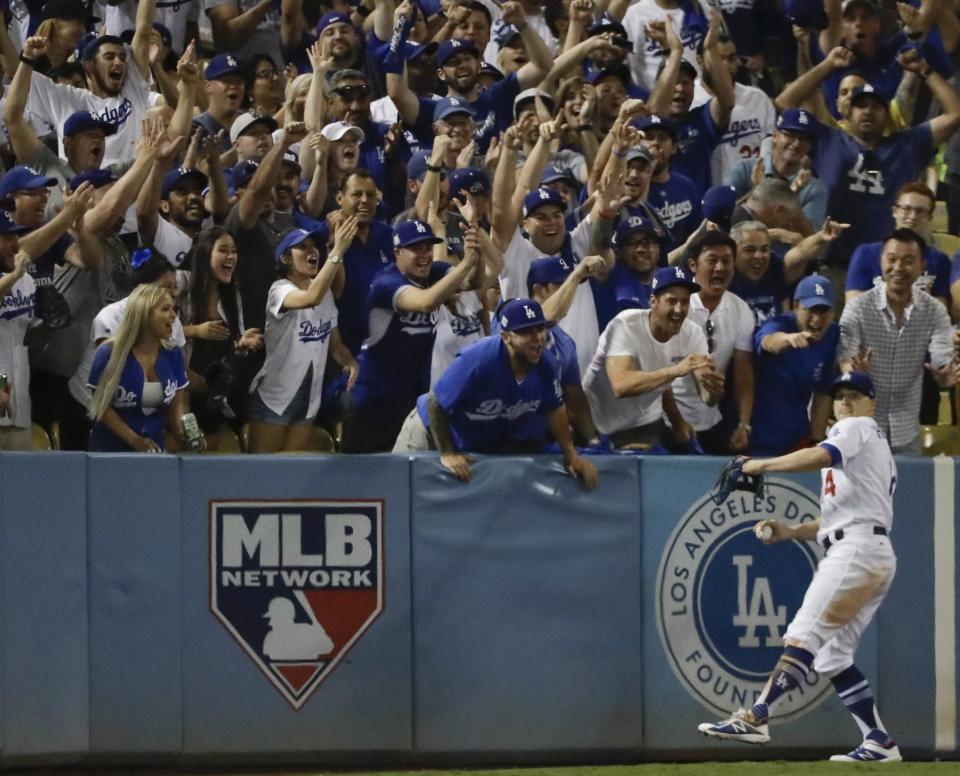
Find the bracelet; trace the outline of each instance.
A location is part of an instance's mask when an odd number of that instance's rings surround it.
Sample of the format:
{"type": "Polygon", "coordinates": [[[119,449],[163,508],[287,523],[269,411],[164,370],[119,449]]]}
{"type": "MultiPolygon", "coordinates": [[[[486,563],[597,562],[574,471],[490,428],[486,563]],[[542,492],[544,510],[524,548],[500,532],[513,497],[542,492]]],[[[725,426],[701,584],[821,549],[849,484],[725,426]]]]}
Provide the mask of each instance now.
{"type": "Polygon", "coordinates": [[[24,56],[22,51],[19,56],[19,60],[23,63],[31,67],[35,68],[38,60],[29,58],[24,56]]]}
{"type": "Polygon", "coordinates": [[[427,171],[434,173],[439,173],[442,171],[442,167],[439,165],[432,165],[427,162],[426,167],[427,171]]]}
{"type": "Polygon", "coordinates": [[[749,423],[743,422],[738,423],[738,428],[741,428],[745,430],[748,434],[753,432],[752,431],[752,427],[749,423]]]}

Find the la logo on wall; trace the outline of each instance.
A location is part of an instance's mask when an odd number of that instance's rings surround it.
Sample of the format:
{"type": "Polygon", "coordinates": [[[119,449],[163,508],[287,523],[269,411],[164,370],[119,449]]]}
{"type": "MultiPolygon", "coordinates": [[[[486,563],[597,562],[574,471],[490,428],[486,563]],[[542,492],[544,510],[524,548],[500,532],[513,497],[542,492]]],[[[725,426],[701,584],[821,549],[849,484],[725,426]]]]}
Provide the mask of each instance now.
{"type": "Polygon", "coordinates": [[[213,613],[294,709],[299,709],[379,615],[384,606],[383,502],[378,500],[326,500],[284,501],[216,500],[210,502],[210,605],[213,613]]]}
{"type": "MultiPolygon", "coordinates": [[[[788,480],[767,477],[764,497],[738,490],[722,505],[714,505],[708,492],[691,506],[673,531],[662,554],[657,577],[656,619],[662,644],[674,673],[692,697],[721,717],[755,702],[784,647],[783,637],[787,627],[797,612],[823,551],[816,543],[793,541],[764,545],[754,536],[753,527],[761,519],[776,519],[791,525],[814,520],[820,513],[818,499],[811,491],[788,480]]],[[[811,671],[805,683],[778,703],[777,718],[790,719],[806,714],[832,692],[829,680],[811,671]]]]}

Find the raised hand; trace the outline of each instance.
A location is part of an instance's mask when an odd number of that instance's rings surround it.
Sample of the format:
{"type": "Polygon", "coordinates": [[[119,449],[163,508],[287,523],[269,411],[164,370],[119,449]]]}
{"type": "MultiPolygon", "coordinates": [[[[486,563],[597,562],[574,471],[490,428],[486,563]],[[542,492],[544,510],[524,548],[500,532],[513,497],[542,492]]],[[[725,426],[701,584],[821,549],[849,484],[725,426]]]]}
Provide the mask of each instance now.
{"type": "MultiPolygon", "coordinates": [[[[336,226],[334,233],[334,243],[333,252],[342,257],[350,247],[356,235],[358,228],[358,220],[356,216],[350,216],[342,219],[336,226]]],[[[332,223],[330,228],[334,228],[332,223]]]]}
{"type": "Polygon", "coordinates": [[[840,69],[848,67],[852,64],[853,58],[853,51],[842,46],[837,46],[828,53],[826,59],[833,69],[840,69]]]}
{"type": "Polygon", "coordinates": [[[200,74],[195,45],[195,41],[192,39],[185,49],[177,64],[177,73],[180,80],[187,84],[195,84],[199,82],[200,74]]]}

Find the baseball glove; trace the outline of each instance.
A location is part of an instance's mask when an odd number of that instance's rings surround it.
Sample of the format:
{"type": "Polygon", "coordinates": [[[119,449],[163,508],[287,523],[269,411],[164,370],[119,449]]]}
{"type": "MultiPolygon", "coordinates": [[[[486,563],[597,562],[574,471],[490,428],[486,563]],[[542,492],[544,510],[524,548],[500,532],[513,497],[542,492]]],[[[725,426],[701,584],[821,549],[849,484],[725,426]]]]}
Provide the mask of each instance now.
{"type": "Polygon", "coordinates": [[[35,300],[35,314],[40,319],[51,329],[58,329],[66,327],[71,322],[71,313],[68,303],[60,291],[54,285],[47,285],[37,286],[35,300]]]}
{"type": "Polygon", "coordinates": [[[743,490],[752,492],[759,497],[763,496],[764,483],[763,474],[749,475],[743,473],[742,468],[745,459],[741,457],[735,457],[724,466],[715,484],[712,500],[717,506],[726,501],[734,490],[743,490]]]}

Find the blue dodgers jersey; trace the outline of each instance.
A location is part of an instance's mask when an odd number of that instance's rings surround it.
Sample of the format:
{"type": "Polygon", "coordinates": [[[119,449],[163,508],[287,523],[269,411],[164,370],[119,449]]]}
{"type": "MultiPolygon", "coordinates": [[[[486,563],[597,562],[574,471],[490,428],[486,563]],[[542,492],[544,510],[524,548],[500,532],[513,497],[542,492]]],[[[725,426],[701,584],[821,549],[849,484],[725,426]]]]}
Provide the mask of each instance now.
{"type": "Polygon", "coordinates": [[[505,78],[480,91],[476,100],[470,104],[475,114],[477,151],[485,154],[493,137],[499,134],[512,124],[514,119],[513,112],[514,101],[520,91],[516,73],[511,73],[505,78]]]}
{"type": "Polygon", "coordinates": [[[820,179],[830,192],[828,212],[833,219],[851,225],[827,249],[828,264],[845,268],[856,246],[870,241],[893,228],[891,210],[897,191],[906,183],[916,179],[932,157],[934,151],[929,121],[885,138],[872,150],[865,149],[848,133],[825,126],[812,152],[820,179]]]}
{"type": "MultiPolygon", "coordinates": [[[[506,347],[498,335],[482,339],[460,352],[452,364],[434,386],[433,391],[440,405],[448,414],[453,441],[457,450],[484,453],[496,453],[515,438],[531,439],[530,436],[517,437],[516,433],[531,415],[544,416],[563,404],[559,363],[552,353],[545,349],[538,364],[532,367],[523,381],[518,383],[511,367],[506,347]]],[[[425,426],[429,428],[427,409],[427,395],[422,395],[417,402],[418,413],[425,426]]]]}
{"type": "MultiPolygon", "coordinates": [[[[342,258],[345,271],[345,285],[342,293],[337,300],[339,328],[343,342],[354,355],[358,353],[368,334],[367,298],[373,278],[385,267],[394,263],[393,230],[386,224],[379,221],[371,221],[367,242],[363,243],[359,237],[355,237],[350,247],[342,258]]],[[[318,229],[320,243],[327,244],[330,239],[329,223],[324,221],[318,229]]]]}
{"type": "Polygon", "coordinates": [[[751,424],[750,455],[779,455],[789,450],[811,433],[808,408],[813,391],[827,393],[835,376],[836,350],[840,334],[838,325],[832,321],[822,339],[803,349],[789,348],[778,354],[767,353],[759,346],[764,337],[775,332],[794,333],[799,330],[793,312],[770,319],[754,335],[755,398],[751,424]]]}
{"type": "MultiPolygon", "coordinates": [[[[882,250],[882,242],[858,245],[852,256],[847,274],[845,288],[849,290],[867,291],[882,282],[882,275],[880,258],[882,250]]],[[[932,246],[927,246],[924,251],[925,269],[916,284],[932,295],[949,299],[950,276],[951,272],[950,261],[946,255],[932,246]]]]}
{"type": "Polygon", "coordinates": [[[678,129],[677,152],[671,162],[671,173],[678,173],[690,179],[697,188],[699,199],[712,184],[711,162],[713,152],[721,140],[721,135],[713,121],[709,108],[713,98],[705,103],[691,110],[685,119],[678,120],[678,129]]]}
{"type": "Polygon", "coordinates": [[[376,274],[370,287],[367,299],[367,308],[369,312],[369,334],[358,356],[359,376],[352,392],[354,401],[359,407],[378,397],[397,397],[411,393],[415,396],[429,388],[429,375],[437,318],[436,310],[430,313],[396,310],[393,306],[399,290],[407,286],[422,288],[432,286],[453,268],[447,262],[433,262],[426,282],[420,284],[403,275],[395,263],[376,274]]]}
{"type": "Polygon", "coordinates": [[[671,172],[669,180],[665,183],[651,182],[647,202],[651,206],[671,232],[672,238],[665,247],[667,252],[683,244],[703,220],[701,201],[702,197],[694,183],[684,175],[671,172]]]}
{"type": "MultiPolygon", "coordinates": [[[[143,412],[142,403],[145,376],[142,367],[131,353],[126,359],[115,396],[111,406],[125,423],[138,435],[148,436],[163,449],[164,443],[165,412],[159,410],[148,415],[143,412]]],[[[175,347],[170,349],[160,348],[155,367],[156,373],[163,390],[163,404],[169,406],[178,390],[187,388],[188,380],[182,351],[175,347]]],[[[95,353],[87,385],[93,389],[98,383],[109,360],[112,349],[111,342],[105,342],[98,347],[95,353]]],[[[131,449],[106,428],[102,421],[97,421],[93,432],[100,442],[98,449],[102,451],[107,450],[126,451],[131,449]]]]}
{"type": "Polygon", "coordinates": [[[651,284],[641,282],[634,273],[618,262],[610,274],[608,282],[613,288],[617,314],[629,309],[648,309],[650,306],[651,284]]]}
{"type": "Polygon", "coordinates": [[[759,281],[752,281],[738,271],[734,275],[728,290],[735,294],[748,304],[754,314],[756,325],[760,325],[782,313],[782,303],[788,296],[788,285],[784,276],[783,259],[771,252],[770,263],[767,271],[759,281]]]}

